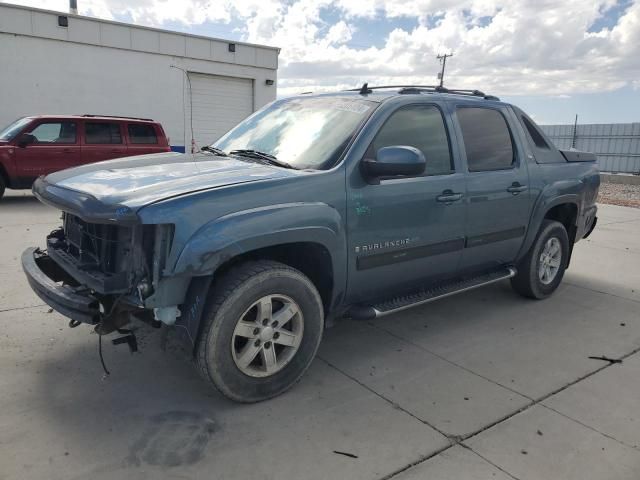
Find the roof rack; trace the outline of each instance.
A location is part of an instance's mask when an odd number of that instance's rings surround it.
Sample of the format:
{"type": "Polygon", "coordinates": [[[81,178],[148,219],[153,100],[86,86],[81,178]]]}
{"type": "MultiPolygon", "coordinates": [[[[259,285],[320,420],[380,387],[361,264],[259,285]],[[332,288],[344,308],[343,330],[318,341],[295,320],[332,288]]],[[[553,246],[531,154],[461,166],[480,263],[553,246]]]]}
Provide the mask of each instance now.
{"type": "Polygon", "coordinates": [[[148,121],[154,121],[153,119],[147,118],[134,117],[128,116],[106,115],[84,114],[83,113],[82,117],[93,117],[114,118],[118,118],[135,120],[148,121]]]}
{"type": "Polygon", "coordinates": [[[445,87],[429,85],[390,85],[369,87],[368,83],[364,83],[362,87],[358,88],[345,90],[346,91],[356,91],[363,95],[371,93],[375,90],[384,89],[392,89],[399,88],[399,94],[435,93],[443,93],[461,95],[465,95],[477,97],[481,97],[487,100],[499,100],[499,98],[495,96],[486,94],[479,90],[457,89],[450,89],[445,87]]]}

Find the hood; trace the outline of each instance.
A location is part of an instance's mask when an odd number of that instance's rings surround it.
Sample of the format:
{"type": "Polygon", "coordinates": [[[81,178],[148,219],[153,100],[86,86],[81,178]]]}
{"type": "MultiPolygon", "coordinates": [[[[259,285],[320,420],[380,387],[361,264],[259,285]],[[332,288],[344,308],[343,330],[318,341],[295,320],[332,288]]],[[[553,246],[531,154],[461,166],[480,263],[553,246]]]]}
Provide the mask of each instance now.
{"type": "Polygon", "coordinates": [[[230,157],[220,157],[207,154],[184,154],[171,152],[166,153],[129,157],[86,165],[50,174],[45,179],[47,184],[90,195],[103,204],[116,205],[124,205],[131,208],[137,208],[164,199],[192,192],[260,180],[293,176],[296,171],[244,161],[230,157]]]}

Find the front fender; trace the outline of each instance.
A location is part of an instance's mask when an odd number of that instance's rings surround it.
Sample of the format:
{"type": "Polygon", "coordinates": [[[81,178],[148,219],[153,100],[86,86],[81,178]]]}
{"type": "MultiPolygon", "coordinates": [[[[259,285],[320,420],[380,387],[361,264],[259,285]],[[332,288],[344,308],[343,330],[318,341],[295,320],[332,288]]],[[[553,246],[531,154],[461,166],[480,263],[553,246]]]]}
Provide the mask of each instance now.
{"type": "Polygon", "coordinates": [[[343,221],[338,211],[325,203],[315,202],[313,203],[291,203],[274,205],[246,210],[223,216],[204,225],[189,239],[178,257],[172,272],[173,275],[203,276],[213,274],[222,263],[238,255],[261,248],[277,245],[302,242],[310,242],[323,245],[331,254],[333,271],[336,280],[345,276],[341,269],[346,268],[346,251],[343,221]]]}

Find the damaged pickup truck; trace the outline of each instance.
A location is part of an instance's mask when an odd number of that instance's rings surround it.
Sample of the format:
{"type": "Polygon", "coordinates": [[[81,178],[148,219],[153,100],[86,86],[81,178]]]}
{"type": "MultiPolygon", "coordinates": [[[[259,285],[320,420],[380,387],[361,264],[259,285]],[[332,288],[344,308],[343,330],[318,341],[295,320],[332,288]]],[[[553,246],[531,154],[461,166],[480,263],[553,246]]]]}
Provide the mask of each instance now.
{"type": "Polygon", "coordinates": [[[332,94],[306,95],[274,101],[245,120],[214,144],[193,155],[165,153],[108,161],[54,173],[35,181],[33,192],[41,201],[62,211],[62,226],[46,237],[46,247],[26,249],[22,257],[23,268],[36,295],[70,320],[70,325],[91,324],[102,337],[138,319],[182,333],[203,376],[228,398],[250,403],[276,396],[294,385],[309,367],[317,351],[325,326],[340,318],[373,319],[460,292],[507,279],[518,293],[537,300],[551,295],[561,282],[576,242],[590,234],[596,223],[596,200],[600,181],[594,154],[557,150],[525,112],[481,92],[415,86],[370,88],[366,84],[360,89],[332,94]]]}

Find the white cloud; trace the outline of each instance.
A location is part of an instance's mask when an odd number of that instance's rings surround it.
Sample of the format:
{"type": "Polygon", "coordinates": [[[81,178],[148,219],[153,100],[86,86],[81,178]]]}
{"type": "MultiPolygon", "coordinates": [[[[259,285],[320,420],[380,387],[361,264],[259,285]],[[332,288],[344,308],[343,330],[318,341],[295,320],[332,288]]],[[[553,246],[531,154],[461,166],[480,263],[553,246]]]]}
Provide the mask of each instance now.
{"type": "MultiPolygon", "coordinates": [[[[435,55],[453,50],[454,56],[447,64],[446,84],[462,88],[480,88],[496,94],[538,94],[561,95],[616,89],[627,84],[637,88],[640,75],[640,56],[636,53],[640,40],[640,0],[635,0],[614,27],[592,33],[587,31],[599,17],[617,2],[612,0],[414,0],[409,7],[405,0],[282,0],[79,0],[80,12],[107,18],[130,16],[135,22],[160,26],[169,21],[182,23],[186,25],[237,20],[244,24],[243,39],[281,47],[279,94],[286,94],[304,91],[355,86],[367,80],[370,84],[434,83],[439,66],[435,55]],[[397,28],[386,36],[383,47],[357,48],[348,45],[357,29],[366,29],[367,20],[387,17],[391,23],[401,17],[418,18],[418,27],[405,30],[397,28]],[[321,16],[325,7],[339,12],[340,20],[328,26],[321,16]]],[[[67,0],[25,0],[18,3],[53,9],[66,10],[67,0]]]]}
{"type": "Polygon", "coordinates": [[[351,40],[352,36],[352,31],[353,27],[351,27],[343,21],[340,21],[331,27],[326,35],[325,39],[326,43],[332,45],[336,45],[343,44],[351,40]]]}

